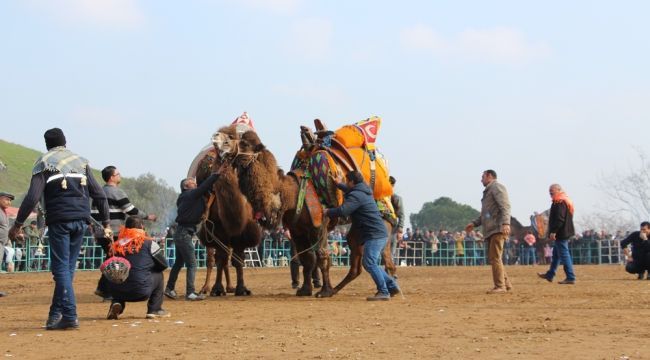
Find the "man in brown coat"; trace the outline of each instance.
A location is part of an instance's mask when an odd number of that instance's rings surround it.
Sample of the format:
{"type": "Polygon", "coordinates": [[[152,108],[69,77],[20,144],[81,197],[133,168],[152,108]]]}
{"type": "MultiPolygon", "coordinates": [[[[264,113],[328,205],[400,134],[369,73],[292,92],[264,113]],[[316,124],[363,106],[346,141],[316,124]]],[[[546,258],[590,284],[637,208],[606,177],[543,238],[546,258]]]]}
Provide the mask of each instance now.
{"type": "Polygon", "coordinates": [[[507,275],[503,265],[502,259],[504,244],[510,233],[510,204],[507,191],[504,185],[497,181],[497,173],[493,170],[485,170],[482,175],[481,181],[485,188],[483,193],[481,214],[477,219],[467,225],[465,229],[467,233],[471,232],[475,227],[482,226],[485,237],[489,244],[488,258],[492,267],[494,287],[488,291],[488,294],[504,293],[512,289],[511,283],[507,275]]]}

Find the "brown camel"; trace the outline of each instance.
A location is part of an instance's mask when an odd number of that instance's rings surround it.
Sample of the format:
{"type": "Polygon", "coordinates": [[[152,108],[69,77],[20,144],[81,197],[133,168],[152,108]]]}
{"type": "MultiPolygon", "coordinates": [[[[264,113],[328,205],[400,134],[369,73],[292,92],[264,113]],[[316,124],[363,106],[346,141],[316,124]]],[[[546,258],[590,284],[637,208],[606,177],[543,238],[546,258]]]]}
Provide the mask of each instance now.
{"type": "MultiPolygon", "coordinates": [[[[214,186],[214,200],[209,202],[207,217],[199,233],[199,237],[204,244],[215,249],[214,256],[217,269],[217,275],[215,283],[210,293],[213,296],[225,295],[228,290],[223,288],[221,276],[227,266],[228,259],[231,258],[231,264],[236,269],[237,281],[235,289],[235,295],[239,296],[252,294],[245,286],[243,268],[246,248],[259,246],[262,236],[262,230],[253,217],[252,206],[240,191],[235,167],[230,165],[234,160],[228,146],[237,145],[239,138],[234,125],[220,129],[215,136],[219,133],[219,141],[214,142],[217,152],[210,167],[205,163],[196,170],[197,182],[205,179],[214,169],[218,169],[221,175],[214,186]]],[[[209,265],[205,283],[208,283],[211,269],[209,265]]]]}
{"type": "MultiPolygon", "coordinates": [[[[286,175],[282,172],[274,169],[277,163],[274,156],[262,143],[255,132],[246,132],[242,136],[238,146],[240,152],[247,155],[242,161],[246,166],[236,165],[242,192],[254,203],[265,204],[271,201],[272,205],[261,206],[265,211],[265,218],[273,220],[281,217],[274,214],[280,213],[284,226],[288,228],[291,234],[291,240],[296,246],[303,269],[303,286],[297,290],[296,296],[311,296],[313,291],[311,280],[311,275],[317,264],[323,276],[322,288],[316,293],[316,297],[331,297],[343,288],[351,281],[360,275],[362,267],[361,262],[363,247],[360,242],[360,234],[352,232],[346,236],[351,251],[350,260],[350,268],[346,276],[336,287],[332,287],[329,274],[329,269],[331,265],[327,240],[328,234],[337,223],[324,217],[320,226],[314,224],[306,203],[298,207],[300,187],[300,179],[293,173],[286,175]],[[253,191],[266,186],[266,192],[261,193],[253,191]],[[260,182],[264,182],[264,186],[256,186],[260,182]]],[[[382,258],[390,274],[395,274],[395,268],[390,251],[390,246],[386,246],[382,254],[382,258]]],[[[392,226],[389,221],[384,221],[389,234],[392,230],[392,226]]],[[[327,180],[333,185],[335,180],[331,177],[327,180]]]]}

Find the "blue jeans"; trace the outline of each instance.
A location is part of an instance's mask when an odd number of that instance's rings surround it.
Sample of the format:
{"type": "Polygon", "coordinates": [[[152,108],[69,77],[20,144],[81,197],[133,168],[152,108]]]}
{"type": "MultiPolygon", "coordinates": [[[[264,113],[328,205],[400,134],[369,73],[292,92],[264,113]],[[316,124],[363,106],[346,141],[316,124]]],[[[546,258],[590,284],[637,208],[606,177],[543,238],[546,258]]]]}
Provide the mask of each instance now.
{"type": "Polygon", "coordinates": [[[380,255],[387,242],[387,238],[380,238],[378,239],[372,239],[366,240],[363,246],[364,247],[364,251],[362,259],[362,264],[364,268],[371,276],[377,287],[377,292],[388,296],[389,291],[395,290],[399,288],[396,281],[386,273],[384,269],[379,266],[380,255]]]}
{"type": "Polygon", "coordinates": [[[522,264],[523,265],[535,265],[536,263],[536,248],[533,246],[528,246],[524,248],[524,258],[522,264]]]}
{"type": "Polygon", "coordinates": [[[170,272],[166,288],[174,291],[178,275],[184,264],[187,270],[186,279],[186,296],[187,296],[195,292],[194,282],[197,268],[194,245],[192,241],[192,237],[194,233],[194,228],[190,228],[179,225],[174,236],[175,252],[176,258],[170,272]]]}
{"type": "Polygon", "coordinates": [[[560,260],[562,261],[565,274],[566,274],[566,280],[570,280],[575,281],[576,279],[574,272],[572,260],[571,256],[569,252],[568,243],[568,239],[560,240],[559,239],[555,241],[555,246],[553,246],[553,251],[551,264],[549,269],[546,274],[547,278],[552,280],[556,273],[560,260]]]}
{"type": "Polygon", "coordinates": [[[51,270],[55,283],[55,287],[49,314],[50,318],[61,314],[64,320],[73,320],[77,319],[76,302],[73,286],[73,281],[76,264],[79,254],[86,225],[85,221],[81,220],[52,224],[48,226],[51,257],[51,270]]]}

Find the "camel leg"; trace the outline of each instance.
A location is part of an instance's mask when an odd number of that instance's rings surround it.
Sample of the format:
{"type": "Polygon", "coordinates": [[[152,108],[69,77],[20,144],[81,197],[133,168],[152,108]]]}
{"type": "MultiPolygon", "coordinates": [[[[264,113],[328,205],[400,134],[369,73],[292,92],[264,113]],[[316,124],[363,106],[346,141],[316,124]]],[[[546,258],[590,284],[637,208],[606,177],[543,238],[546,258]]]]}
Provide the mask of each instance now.
{"type": "Polygon", "coordinates": [[[383,250],[381,255],[382,257],[383,263],[384,261],[385,270],[389,275],[395,278],[397,278],[396,274],[396,270],[397,270],[396,266],[394,263],[391,251],[391,246],[390,242],[387,242],[387,243],[383,250]]]}
{"type": "MultiPolygon", "coordinates": [[[[329,249],[319,249],[317,253],[318,263],[318,268],[320,269],[322,277],[322,286],[319,292],[317,292],[316,297],[322,298],[323,297],[330,297],[334,295],[330,278],[329,274],[329,270],[331,265],[331,259],[329,253],[329,249]]],[[[314,269],[314,271],[318,271],[318,269],[314,269]]]]}
{"type": "Polygon", "coordinates": [[[245,257],[244,249],[233,249],[232,265],[236,270],[237,280],[237,284],[235,290],[235,296],[248,296],[253,293],[245,287],[244,278],[244,273],[243,269],[244,267],[243,260],[245,257]],[[237,260],[237,259],[241,259],[241,262],[237,260]]]}
{"type": "Polygon", "coordinates": [[[352,238],[348,237],[348,244],[350,248],[350,267],[348,272],[345,277],[333,290],[333,294],[337,293],[347,285],[361,274],[362,270],[361,262],[363,253],[363,246],[358,244],[358,242],[352,238]]]}
{"type": "Polygon", "coordinates": [[[331,265],[331,260],[329,252],[328,238],[327,225],[327,221],[324,221],[322,226],[318,234],[319,242],[320,245],[317,251],[318,264],[322,277],[322,286],[320,290],[316,295],[316,297],[330,297],[334,294],[329,274],[329,270],[331,265]]]}
{"type": "Polygon", "coordinates": [[[303,282],[301,287],[296,291],[296,296],[311,296],[313,289],[311,278],[312,280],[312,272],[317,270],[315,269],[316,265],[316,257],[314,252],[305,248],[296,244],[296,247],[299,255],[300,263],[303,267],[303,282]]]}
{"type": "Polygon", "coordinates": [[[210,296],[216,297],[219,296],[225,296],[226,292],[222,284],[222,276],[224,267],[227,267],[227,262],[228,258],[223,251],[215,251],[216,273],[216,277],[215,282],[210,292],[210,296]]]}
{"type": "Polygon", "coordinates": [[[207,294],[210,290],[210,281],[213,268],[215,265],[215,248],[208,247],[206,253],[206,262],[207,260],[206,268],[206,276],[205,281],[199,293],[202,294],[207,294]]]}
{"type": "Polygon", "coordinates": [[[229,252],[228,259],[225,264],[223,268],[223,273],[225,277],[226,281],[226,292],[229,293],[234,293],[235,291],[235,287],[233,287],[230,275],[228,263],[231,262],[232,254],[231,256],[232,249],[230,249],[229,252]]]}

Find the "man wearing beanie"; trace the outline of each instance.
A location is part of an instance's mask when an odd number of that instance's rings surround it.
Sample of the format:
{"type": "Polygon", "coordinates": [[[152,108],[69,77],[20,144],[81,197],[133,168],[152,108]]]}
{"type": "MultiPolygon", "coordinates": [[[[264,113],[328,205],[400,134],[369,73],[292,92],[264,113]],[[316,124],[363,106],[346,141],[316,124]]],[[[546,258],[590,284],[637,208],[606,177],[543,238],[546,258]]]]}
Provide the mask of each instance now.
{"type": "Polygon", "coordinates": [[[75,295],[72,283],[83,236],[90,214],[90,198],[94,199],[98,205],[104,229],[109,229],[109,208],[104,192],[93,176],[87,160],[65,148],[66,140],[61,128],[53,128],[45,132],[44,137],[48,152],[37,159],[33,168],[31,182],[27,194],[20,207],[15,223],[9,232],[10,238],[15,238],[21,231],[22,225],[39,200],[42,199],[46,223],[49,229],[49,239],[51,255],[51,269],[55,283],[54,293],[46,326],[47,330],[75,329],[79,327],[77,316],[75,295]]]}

